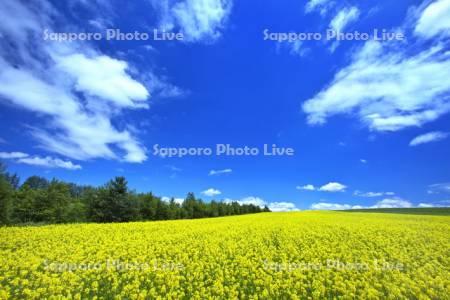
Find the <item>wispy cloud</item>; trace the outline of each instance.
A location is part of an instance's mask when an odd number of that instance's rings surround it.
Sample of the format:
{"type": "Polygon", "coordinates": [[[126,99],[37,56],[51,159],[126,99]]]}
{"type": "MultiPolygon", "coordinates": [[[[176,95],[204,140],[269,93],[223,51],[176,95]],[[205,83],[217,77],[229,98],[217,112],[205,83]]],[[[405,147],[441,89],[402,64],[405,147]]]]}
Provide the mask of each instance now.
{"type": "Polygon", "coordinates": [[[316,11],[322,13],[320,14],[325,15],[331,7],[335,4],[334,1],[328,0],[310,0],[306,3],[305,8],[305,13],[309,13],[314,12],[316,11]]]}
{"type": "Polygon", "coordinates": [[[5,42],[0,45],[0,96],[11,104],[37,113],[50,121],[33,128],[31,133],[40,142],[41,146],[49,151],[74,159],[85,160],[96,158],[114,159],[138,163],[146,160],[146,150],[132,131],[128,130],[126,126],[120,129],[113,125],[113,120],[121,115],[125,109],[144,109],[148,107],[149,92],[146,87],[130,75],[128,63],[103,54],[86,43],[54,43],[42,40],[42,31],[52,28],[50,19],[67,21],[58,14],[50,3],[44,0],[32,5],[25,5],[20,1],[6,0],[0,2],[0,32],[5,42]]]}
{"type": "Polygon", "coordinates": [[[311,184],[306,184],[308,185],[301,186],[297,186],[296,189],[299,190],[313,191],[316,190],[315,186],[311,184]]]}
{"type": "Polygon", "coordinates": [[[160,27],[167,30],[178,29],[184,33],[185,39],[191,42],[211,42],[220,37],[224,29],[231,11],[233,4],[232,0],[191,0],[177,1],[171,0],[165,1],[151,0],[152,5],[160,12],[160,27]]]}
{"type": "Polygon", "coordinates": [[[16,159],[28,157],[29,155],[25,153],[21,152],[0,152],[0,158],[3,159],[16,159]]]}
{"type": "Polygon", "coordinates": [[[365,197],[370,198],[375,197],[392,196],[396,194],[393,192],[363,192],[356,190],[353,194],[354,196],[365,197]]]}
{"type": "Polygon", "coordinates": [[[428,186],[428,194],[435,194],[446,193],[450,193],[450,182],[446,183],[439,183],[433,184],[428,186]]]}
{"type": "Polygon", "coordinates": [[[81,166],[70,161],[66,161],[61,159],[52,157],[50,156],[42,157],[35,155],[36,156],[31,156],[28,154],[21,152],[0,152],[0,159],[6,159],[11,160],[16,163],[48,168],[60,168],[70,170],[79,170],[83,168],[81,166]]]}
{"type": "Polygon", "coordinates": [[[422,37],[427,39],[432,38],[438,36],[450,36],[450,0],[440,0],[432,3],[423,11],[419,19],[415,28],[415,34],[422,37]]]}
{"type": "Polygon", "coordinates": [[[212,176],[217,175],[228,174],[232,173],[232,169],[231,169],[227,168],[229,169],[215,170],[210,170],[209,175],[212,176]]]}
{"type": "Polygon", "coordinates": [[[166,165],[165,167],[169,169],[174,172],[181,172],[182,170],[182,169],[172,165],[166,165]]]}
{"type": "MultiPolygon", "coordinates": [[[[450,78],[450,57],[444,42],[439,39],[434,39],[424,51],[414,47],[414,43],[369,41],[361,48],[355,52],[349,65],[339,70],[331,82],[312,98],[303,103],[303,110],[308,116],[308,123],[312,125],[318,125],[326,123],[327,119],[338,114],[348,114],[358,117],[360,121],[374,131],[395,131],[410,127],[419,126],[433,121],[450,111],[450,104],[448,96],[450,89],[450,82],[441,78],[450,78]]],[[[411,25],[405,25],[404,30],[411,30],[411,25]]],[[[441,18],[438,22],[445,22],[441,18]]]]}
{"type": "Polygon", "coordinates": [[[412,146],[416,146],[432,142],[435,142],[440,141],[446,139],[449,135],[449,133],[437,131],[433,131],[435,132],[431,132],[424,134],[420,135],[416,137],[412,140],[411,141],[409,145],[412,146]]]}
{"type": "Polygon", "coordinates": [[[360,13],[359,9],[356,7],[346,7],[342,9],[337,13],[337,14],[331,21],[329,25],[331,29],[332,29],[337,32],[343,32],[348,25],[358,20],[360,13]]]}

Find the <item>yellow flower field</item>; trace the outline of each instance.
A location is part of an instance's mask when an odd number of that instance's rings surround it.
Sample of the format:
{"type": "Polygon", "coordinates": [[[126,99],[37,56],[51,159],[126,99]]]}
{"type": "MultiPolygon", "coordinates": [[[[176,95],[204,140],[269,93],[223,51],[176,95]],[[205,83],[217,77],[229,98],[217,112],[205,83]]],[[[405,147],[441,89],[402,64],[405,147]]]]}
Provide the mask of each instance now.
{"type": "Polygon", "coordinates": [[[450,217],[367,213],[325,212],[299,212],[295,213],[273,213],[210,219],[117,224],[54,225],[50,226],[0,228],[0,299],[96,299],[325,299],[341,298],[346,299],[449,299],[450,291],[450,217]]]}

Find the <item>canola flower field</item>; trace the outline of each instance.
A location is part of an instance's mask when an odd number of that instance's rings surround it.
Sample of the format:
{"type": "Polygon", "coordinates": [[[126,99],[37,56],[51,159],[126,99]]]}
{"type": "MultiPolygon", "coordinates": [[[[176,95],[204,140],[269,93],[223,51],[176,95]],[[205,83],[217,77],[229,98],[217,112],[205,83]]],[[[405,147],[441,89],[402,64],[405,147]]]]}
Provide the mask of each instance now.
{"type": "Polygon", "coordinates": [[[0,299],[305,299],[450,299],[450,216],[433,216],[344,212],[296,212],[292,213],[273,213],[209,219],[117,224],[82,224],[0,228],[0,299]]]}

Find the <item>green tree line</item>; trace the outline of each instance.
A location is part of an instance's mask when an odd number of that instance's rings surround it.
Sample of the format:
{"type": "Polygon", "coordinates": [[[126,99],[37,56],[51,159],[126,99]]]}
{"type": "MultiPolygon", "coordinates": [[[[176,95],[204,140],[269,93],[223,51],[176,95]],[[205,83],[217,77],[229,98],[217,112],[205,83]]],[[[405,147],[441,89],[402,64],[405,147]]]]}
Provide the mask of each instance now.
{"type": "Polygon", "coordinates": [[[205,202],[195,197],[193,193],[189,193],[182,203],[177,203],[173,198],[166,202],[151,193],[138,193],[129,189],[125,177],[117,177],[100,187],[83,186],[54,179],[50,180],[37,176],[31,176],[21,184],[18,176],[7,172],[5,166],[0,163],[0,224],[5,225],[31,223],[66,223],[89,222],[122,222],[156,220],[190,219],[215,217],[265,212],[271,211],[266,207],[262,208],[256,205],[213,201],[205,202]]]}

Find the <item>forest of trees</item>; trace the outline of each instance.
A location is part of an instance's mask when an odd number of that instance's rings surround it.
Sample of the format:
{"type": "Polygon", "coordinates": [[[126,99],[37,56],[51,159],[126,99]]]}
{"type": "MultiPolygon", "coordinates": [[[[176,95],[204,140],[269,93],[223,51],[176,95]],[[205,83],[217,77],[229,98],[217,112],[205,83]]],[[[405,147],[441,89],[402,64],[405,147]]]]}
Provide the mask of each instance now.
{"type": "Polygon", "coordinates": [[[31,223],[66,223],[89,222],[125,222],[134,221],[157,220],[189,219],[257,213],[265,211],[270,211],[267,207],[263,208],[253,205],[241,205],[237,202],[228,203],[215,201],[205,202],[196,198],[193,193],[189,193],[182,204],[176,203],[174,199],[165,201],[151,193],[139,193],[129,190],[125,177],[117,177],[101,187],[81,186],[72,183],[68,183],[54,179],[50,181],[42,177],[34,176],[30,177],[20,184],[20,178],[15,174],[8,173],[4,165],[0,163],[0,225],[31,223]]]}

